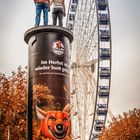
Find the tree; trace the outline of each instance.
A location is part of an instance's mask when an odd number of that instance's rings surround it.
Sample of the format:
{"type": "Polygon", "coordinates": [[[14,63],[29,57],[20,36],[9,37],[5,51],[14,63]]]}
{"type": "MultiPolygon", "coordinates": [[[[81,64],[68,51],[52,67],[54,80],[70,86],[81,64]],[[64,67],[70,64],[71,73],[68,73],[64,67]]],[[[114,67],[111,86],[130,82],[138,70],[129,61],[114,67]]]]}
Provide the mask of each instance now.
{"type": "Polygon", "coordinates": [[[10,139],[19,140],[19,139],[24,140],[25,140],[27,128],[26,123],[26,118],[27,94],[27,72],[26,67],[24,70],[20,65],[17,70],[16,72],[12,72],[12,76],[8,77],[7,78],[4,74],[0,74],[0,139],[7,139],[8,135],[8,132],[10,135],[10,139]]]}
{"type": "Polygon", "coordinates": [[[129,113],[123,113],[123,118],[120,114],[117,118],[113,118],[111,123],[110,123],[109,127],[103,129],[100,135],[99,136],[99,140],[140,140],[140,109],[134,109],[133,111],[129,111],[129,113]]]}

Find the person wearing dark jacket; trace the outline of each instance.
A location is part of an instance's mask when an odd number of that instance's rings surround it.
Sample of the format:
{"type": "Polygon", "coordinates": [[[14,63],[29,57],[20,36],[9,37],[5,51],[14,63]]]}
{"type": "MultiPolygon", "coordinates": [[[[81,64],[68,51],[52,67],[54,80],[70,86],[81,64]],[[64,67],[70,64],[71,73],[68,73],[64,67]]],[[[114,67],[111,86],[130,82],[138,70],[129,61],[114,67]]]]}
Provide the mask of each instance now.
{"type": "Polygon", "coordinates": [[[48,25],[48,14],[50,7],[49,9],[50,5],[50,0],[34,0],[36,8],[36,15],[35,22],[35,26],[39,26],[40,24],[40,19],[42,10],[43,12],[44,25],[48,25]]]}
{"type": "Polygon", "coordinates": [[[53,25],[56,25],[57,23],[57,18],[59,21],[59,26],[61,26],[62,28],[63,24],[63,16],[67,15],[65,13],[65,7],[64,0],[52,0],[50,5],[54,4],[53,5],[52,14],[53,21],[53,25]]]}

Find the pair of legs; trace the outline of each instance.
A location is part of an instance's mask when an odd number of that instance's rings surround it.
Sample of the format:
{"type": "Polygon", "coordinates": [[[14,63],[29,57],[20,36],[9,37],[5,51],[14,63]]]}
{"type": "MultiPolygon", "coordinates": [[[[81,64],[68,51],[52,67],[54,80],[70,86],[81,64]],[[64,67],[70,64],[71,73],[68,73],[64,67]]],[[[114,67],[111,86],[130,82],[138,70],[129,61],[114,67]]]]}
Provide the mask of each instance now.
{"type": "Polygon", "coordinates": [[[62,23],[63,17],[63,11],[61,10],[55,10],[55,8],[52,14],[53,20],[53,25],[56,25],[57,23],[57,18],[59,21],[59,26],[62,27],[63,25],[63,21],[62,23]]]}
{"type": "Polygon", "coordinates": [[[49,7],[48,4],[44,3],[35,3],[36,7],[36,13],[35,26],[39,26],[40,22],[41,13],[43,10],[43,13],[44,25],[48,25],[48,11],[49,7]]]}

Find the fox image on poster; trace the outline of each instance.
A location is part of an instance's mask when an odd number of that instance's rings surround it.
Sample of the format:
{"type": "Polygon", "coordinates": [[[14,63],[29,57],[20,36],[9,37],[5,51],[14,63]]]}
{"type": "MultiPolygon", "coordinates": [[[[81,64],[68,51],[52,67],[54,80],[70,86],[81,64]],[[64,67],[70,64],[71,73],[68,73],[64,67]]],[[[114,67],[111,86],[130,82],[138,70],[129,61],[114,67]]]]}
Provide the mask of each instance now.
{"type": "MultiPolygon", "coordinates": [[[[57,140],[65,140],[67,136],[69,136],[71,131],[70,128],[71,130],[70,121],[70,109],[67,108],[69,107],[64,108],[63,111],[47,111],[47,112],[36,106],[36,114],[41,121],[40,124],[40,136],[42,135],[43,137],[52,139],[57,140]]],[[[70,104],[66,105],[66,106],[70,106],[68,105],[70,104]]]]}

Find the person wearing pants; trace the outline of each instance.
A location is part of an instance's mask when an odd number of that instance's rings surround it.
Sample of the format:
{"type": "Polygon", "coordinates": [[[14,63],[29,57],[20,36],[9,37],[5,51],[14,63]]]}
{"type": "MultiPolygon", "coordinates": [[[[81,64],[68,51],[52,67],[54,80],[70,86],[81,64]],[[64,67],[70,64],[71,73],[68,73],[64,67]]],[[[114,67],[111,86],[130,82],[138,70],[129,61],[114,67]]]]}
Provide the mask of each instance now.
{"type": "Polygon", "coordinates": [[[39,26],[40,24],[40,20],[42,10],[43,12],[44,25],[46,25],[44,26],[48,25],[48,14],[49,10],[50,0],[34,0],[36,8],[36,15],[35,22],[35,26],[39,26]]]}
{"type": "Polygon", "coordinates": [[[54,4],[53,5],[52,13],[53,25],[57,25],[57,19],[59,22],[59,26],[61,26],[62,28],[63,24],[63,16],[67,15],[65,13],[65,7],[64,0],[52,0],[50,5],[54,4]]]}

